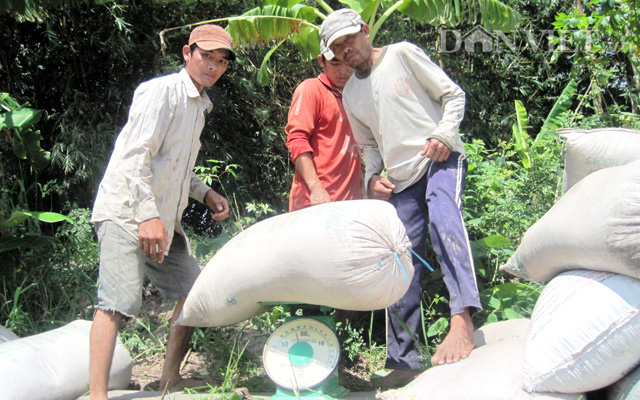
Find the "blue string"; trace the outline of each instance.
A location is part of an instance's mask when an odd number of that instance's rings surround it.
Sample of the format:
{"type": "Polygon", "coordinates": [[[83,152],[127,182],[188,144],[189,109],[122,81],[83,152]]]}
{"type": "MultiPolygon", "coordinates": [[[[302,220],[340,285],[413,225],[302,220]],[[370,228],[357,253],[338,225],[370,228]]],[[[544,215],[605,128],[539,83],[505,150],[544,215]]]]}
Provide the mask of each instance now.
{"type": "Polygon", "coordinates": [[[405,270],[401,261],[397,253],[398,252],[394,252],[395,257],[399,265],[404,276],[406,282],[409,282],[409,280],[405,270]]]}
{"type": "Polygon", "coordinates": [[[408,247],[408,250],[420,260],[431,272],[435,272],[434,271],[430,265],[428,264],[426,260],[425,260],[421,257],[414,251],[413,252],[412,248],[408,247]]]}

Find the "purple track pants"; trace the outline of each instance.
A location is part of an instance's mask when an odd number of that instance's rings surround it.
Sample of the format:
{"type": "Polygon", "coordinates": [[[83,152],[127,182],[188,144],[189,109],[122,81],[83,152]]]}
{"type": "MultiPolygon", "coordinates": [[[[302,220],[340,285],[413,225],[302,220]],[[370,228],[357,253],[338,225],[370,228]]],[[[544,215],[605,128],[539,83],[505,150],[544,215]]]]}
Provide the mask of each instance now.
{"type": "MultiPolygon", "coordinates": [[[[399,193],[393,195],[390,201],[395,207],[416,253],[423,257],[426,252],[426,236],[429,231],[432,245],[443,274],[445,284],[449,292],[450,307],[452,315],[459,314],[467,307],[481,309],[470,244],[463,219],[461,198],[467,171],[467,162],[465,157],[459,153],[452,153],[445,162],[432,162],[424,176],[416,183],[399,193]]],[[[407,293],[397,302],[387,309],[387,357],[385,367],[391,369],[421,369],[423,365],[419,348],[414,340],[420,337],[421,317],[420,305],[423,289],[421,284],[426,268],[414,255],[413,260],[415,273],[407,293]]]]}

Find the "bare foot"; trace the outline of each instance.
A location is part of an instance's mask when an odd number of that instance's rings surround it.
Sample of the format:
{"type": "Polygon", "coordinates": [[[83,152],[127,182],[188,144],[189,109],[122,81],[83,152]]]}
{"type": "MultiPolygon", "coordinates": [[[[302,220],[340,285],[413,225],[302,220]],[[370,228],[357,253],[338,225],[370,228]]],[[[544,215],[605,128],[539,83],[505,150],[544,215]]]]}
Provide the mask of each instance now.
{"type": "Polygon", "coordinates": [[[452,364],[468,357],[475,345],[473,338],[473,325],[468,308],[463,313],[455,315],[451,318],[451,323],[449,332],[443,341],[438,347],[434,355],[431,359],[432,365],[437,365],[452,364]]]}

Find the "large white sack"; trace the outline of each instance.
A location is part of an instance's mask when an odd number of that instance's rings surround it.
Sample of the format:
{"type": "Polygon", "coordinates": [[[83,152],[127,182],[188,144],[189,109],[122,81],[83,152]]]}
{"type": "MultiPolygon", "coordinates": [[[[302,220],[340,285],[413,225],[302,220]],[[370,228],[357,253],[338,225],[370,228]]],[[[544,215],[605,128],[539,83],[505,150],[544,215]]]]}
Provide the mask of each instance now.
{"type": "Polygon", "coordinates": [[[526,232],[517,250],[501,269],[514,275],[533,281],[545,282],[564,271],[578,269],[586,269],[619,273],[640,279],[640,160],[622,166],[609,168],[595,172],[584,178],[559,199],[551,209],[526,232]]]}
{"type": "Polygon", "coordinates": [[[640,366],[638,366],[623,378],[608,388],[607,389],[607,400],[640,400],[640,366]]]}
{"type": "Polygon", "coordinates": [[[563,187],[564,193],[580,180],[593,172],[606,168],[624,165],[632,161],[640,159],[640,131],[621,128],[613,128],[609,127],[589,130],[575,129],[557,129],[557,134],[565,140],[565,162],[563,187]]]}
{"type": "Polygon", "coordinates": [[[430,368],[408,385],[401,389],[382,392],[376,397],[386,400],[409,400],[413,399],[436,400],[518,400],[585,399],[582,394],[537,393],[531,394],[522,390],[522,370],[524,349],[529,327],[529,319],[516,319],[489,324],[474,332],[476,347],[468,358],[457,363],[430,368]]]}
{"type": "Polygon", "coordinates": [[[386,202],[377,200],[354,200],[323,204],[290,213],[279,215],[257,223],[235,237],[221,248],[202,271],[186,300],[178,324],[195,326],[222,326],[244,321],[266,310],[259,302],[292,302],[322,305],[349,310],[370,310],[386,308],[404,296],[413,275],[409,240],[393,206],[386,202]]]}
{"type": "Polygon", "coordinates": [[[607,386],[621,379],[640,359],[640,280],[613,273],[580,270],[566,272],[553,279],[544,289],[535,306],[531,320],[531,327],[526,346],[524,369],[524,389],[530,391],[580,392],[596,390],[607,386]]]}
{"type": "MultiPolygon", "coordinates": [[[[58,329],[0,344],[0,399],[5,400],[69,400],[76,399],[88,390],[89,378],[89,336],[91,321],[77,320],[58,329]]],[[[131,379],[133,364],[128,352],[118,340],[116,347],[110,376],[109,389],[126,389],[131,379]]]]}
{"type": "Polygon", "coordinates": [[[3,343],[13,340],[20,338],[11,331],[5,327],[0,325],[0,344],[3,343]]]}

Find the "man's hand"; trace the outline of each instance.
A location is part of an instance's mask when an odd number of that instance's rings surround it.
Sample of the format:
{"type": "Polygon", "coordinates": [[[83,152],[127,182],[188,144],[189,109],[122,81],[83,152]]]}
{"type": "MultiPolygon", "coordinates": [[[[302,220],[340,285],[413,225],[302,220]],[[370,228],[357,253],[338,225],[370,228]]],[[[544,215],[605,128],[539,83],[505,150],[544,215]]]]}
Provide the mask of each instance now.
{"type": "Polygon", "coordinates": [[[390,199],[394,189],[395,185],[390,181],[386,178],[382,177],[378,175],[373,175],[369,182],[368,188],[372,198],[386,201],[390,199]]]}
{"type": "Polygon", "coordinates": [[[206,193],[205,198],[205,202],[210,208],[213,212],[212,217],[215,221],[220,221],[228,218],[230,211],[229,204],[226,198],[225,198],[216,192],[212,189],[206,193]]]}
{"type": "Polygon", "coordinates": [[[423,156],[426,156],[437,162],[441,162],[447,160],[451,152],[449,148],[444,144],[440,141],[436,139],[428,139],[422,150],[420,154],[423,156]]]}
{"type": "Polygon", "coordinates": [[[320,204],[327,203],[331,202],[328,192],[319,184],[315,187],[310,189],[310,205],[312,206],[320,204]]]}
{"type": "Polygon", "coordinates": [[[162,263],[169,244],[168,233],[160,218],[156,217],[145,221],[140,224],[138,237],[140,250],[141,249],[149,254],[152,260],[162,263]]]}

